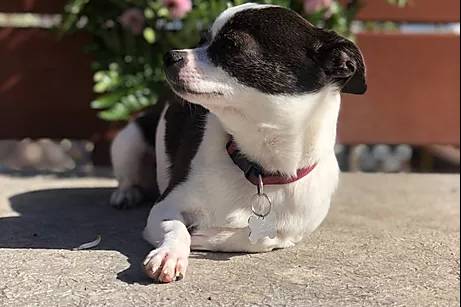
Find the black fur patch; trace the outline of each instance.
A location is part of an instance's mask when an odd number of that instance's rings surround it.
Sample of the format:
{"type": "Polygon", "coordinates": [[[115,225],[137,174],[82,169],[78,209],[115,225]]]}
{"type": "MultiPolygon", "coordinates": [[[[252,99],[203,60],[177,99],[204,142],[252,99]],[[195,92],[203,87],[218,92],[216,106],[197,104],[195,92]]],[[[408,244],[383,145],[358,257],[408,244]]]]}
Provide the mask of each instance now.
{"type": "MultiPolygon", "coordinates": [[[[332,82],[343,88],[356,72],[364,74],[363,60],[360,53],[354,44],[334,33],[314,27],[293,11],[278,7],[271,7],[262,9],[249,9],[237,13],[224,25],[208,48],[208,55],[213,63],[247,86],[255,88],[267,94],[298,94],[314,92],[332,82]],[[341,74],[337,76],[334,65],[339,69],[348,69],[341,74]]],[[[364,77],[359,79],[365,81],[364,77]]]]}
{"type": "Polygon", "coordinates": [[[165,140],[166,152],[171,163],[169,168],[170,174],[170,180],[167,188],[160,198],[159,201],[164,199],[176,186],[185,181],[190,171],[191,162],[198,150],[199,146],[202,141],[208,110],[198,105],[189,103],[176,96],[169,100],[169,106],[165,115],[166,125],[165,140]]]}

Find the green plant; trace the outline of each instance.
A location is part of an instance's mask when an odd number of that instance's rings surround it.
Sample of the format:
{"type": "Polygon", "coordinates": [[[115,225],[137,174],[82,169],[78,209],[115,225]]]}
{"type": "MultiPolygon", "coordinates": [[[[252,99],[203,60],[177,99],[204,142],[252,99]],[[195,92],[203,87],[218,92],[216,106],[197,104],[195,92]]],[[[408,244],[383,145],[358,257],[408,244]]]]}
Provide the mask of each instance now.
{"type": "MultiPolygon", "coordinates": [[[[206,30],[214,19],[227,7],[241,4],[248,1],[240,0],[111,0],[104,1],[91,0],[69,0],[65,8],[65,12],[59,28],[62,34],[80,31],[90,33],[93,42],[86,49],[95,58],[92,66],[94,73],[94,91],[99,97],[90,104],[94,108],[100,110],[99,115],[102,119],[112,121],[129,119],[132,114],[156,102],[159,96],[166,90],[162,68],[162,55],[170,49],[190,48],[198,43],[202,31],[206,30]]],[[[345,36],[351,36],[351,24],[362,5],[361,1],[315,0],[263,0],[258,2],[285,6],[297,11],[315,25],[334,30],[345,36]]],[[[387,0],[401,4],[402,0],[387,0]]]]}

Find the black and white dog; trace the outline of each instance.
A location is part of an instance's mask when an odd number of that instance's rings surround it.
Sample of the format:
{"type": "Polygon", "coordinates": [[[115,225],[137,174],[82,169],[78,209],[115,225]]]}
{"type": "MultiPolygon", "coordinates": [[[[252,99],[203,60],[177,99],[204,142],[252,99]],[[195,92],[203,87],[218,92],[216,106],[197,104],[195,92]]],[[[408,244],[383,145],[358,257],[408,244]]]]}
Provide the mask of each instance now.
{"type": "Polygon", "coordinates": [[[337,119],[340,106],[340,93],[363,94],[366,90],[365,69],[361,53],[353,43],[335,33],[316,28],[292,11],[277,6],[245,4],[225,10],[212,25],[207,42],[195,49],[171,51],[165,57],[165,71],[169,84],[175,94],[162,100],[152,109],[128,125],[116,138],[112,147],[112,160],[119,186],[111,200],[113,207],[130,207],[142,202],[145,196],[157,189],[160,196],[150,212],[144,232],[144,238],[155,246],[144,261],[145,272],[152,278],[164,282],[170,282],[185,275],[190,249],[235,252],[263,252],[292,246],[318,227],[328,212],[332,195],[337,185],[339,170],[334,151],[337,119]]]}

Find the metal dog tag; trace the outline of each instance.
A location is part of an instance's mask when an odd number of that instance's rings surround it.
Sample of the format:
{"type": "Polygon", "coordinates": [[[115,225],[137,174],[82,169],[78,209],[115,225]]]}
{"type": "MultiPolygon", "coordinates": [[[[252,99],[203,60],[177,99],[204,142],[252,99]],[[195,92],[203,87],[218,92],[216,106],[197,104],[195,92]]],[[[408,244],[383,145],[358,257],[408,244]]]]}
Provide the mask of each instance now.
{"type": "Polygon", "coordinates": [[[277,233],[275,213],[271,212],[272,207],[272,203],[268,195],[264,193],[263,188],[264,188],[262,178],[260,174],[259,178],[259,182],[257,188],[257,193],[253,197],[251,201],[251,208],[253,215],[250,216],[248,220],[248,226],[250,231],[249,236],[251,243],[255,243],[259,240],[268,237],[272,239],[276,237],[277,233]]]}
{"type": "Polygon", "coordinates": [[[272,239],[276,237],[277,233],[276,224],[275,214],[273,213],[263,217],[255,215],[250,216],[248,221],[249,225],[250,232],[249,237],[251,243],[255,243],[261,239],[268,237],[272,239]]]}

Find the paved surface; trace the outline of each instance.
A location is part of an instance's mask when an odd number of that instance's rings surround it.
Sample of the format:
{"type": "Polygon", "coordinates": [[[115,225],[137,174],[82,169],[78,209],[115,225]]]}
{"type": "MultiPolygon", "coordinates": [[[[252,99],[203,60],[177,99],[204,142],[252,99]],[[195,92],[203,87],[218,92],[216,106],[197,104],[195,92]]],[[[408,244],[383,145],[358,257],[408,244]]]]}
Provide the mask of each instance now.
{"type": "Polygon", "coordinates": [[[85,306],[145,306],[149,305],[194,306],[236,305],[339,306],[401,305],[412,306],[459,306],[459,223],[460,177],[453,175],[359,175],[345,174],[342,179],[333,207],[325,223],[303,243],[294,248],[263,254],[250,255],[209,253],[193,253],[188,274],[185,280],[168,285],[150,284],[140,271],[140,260],[150,247],[139,236],[147,214],[147,208],[128,211],[117,211],[107,207],[107,200],[114,183],[111,179],[95,178],[71,179],[48,177],[33,177],[25,178],[0,176],[0,306],[85,306]],[[100,233],[104,239],[95,251],[71,251],[72,247],[94,239],[100,233]]]}

